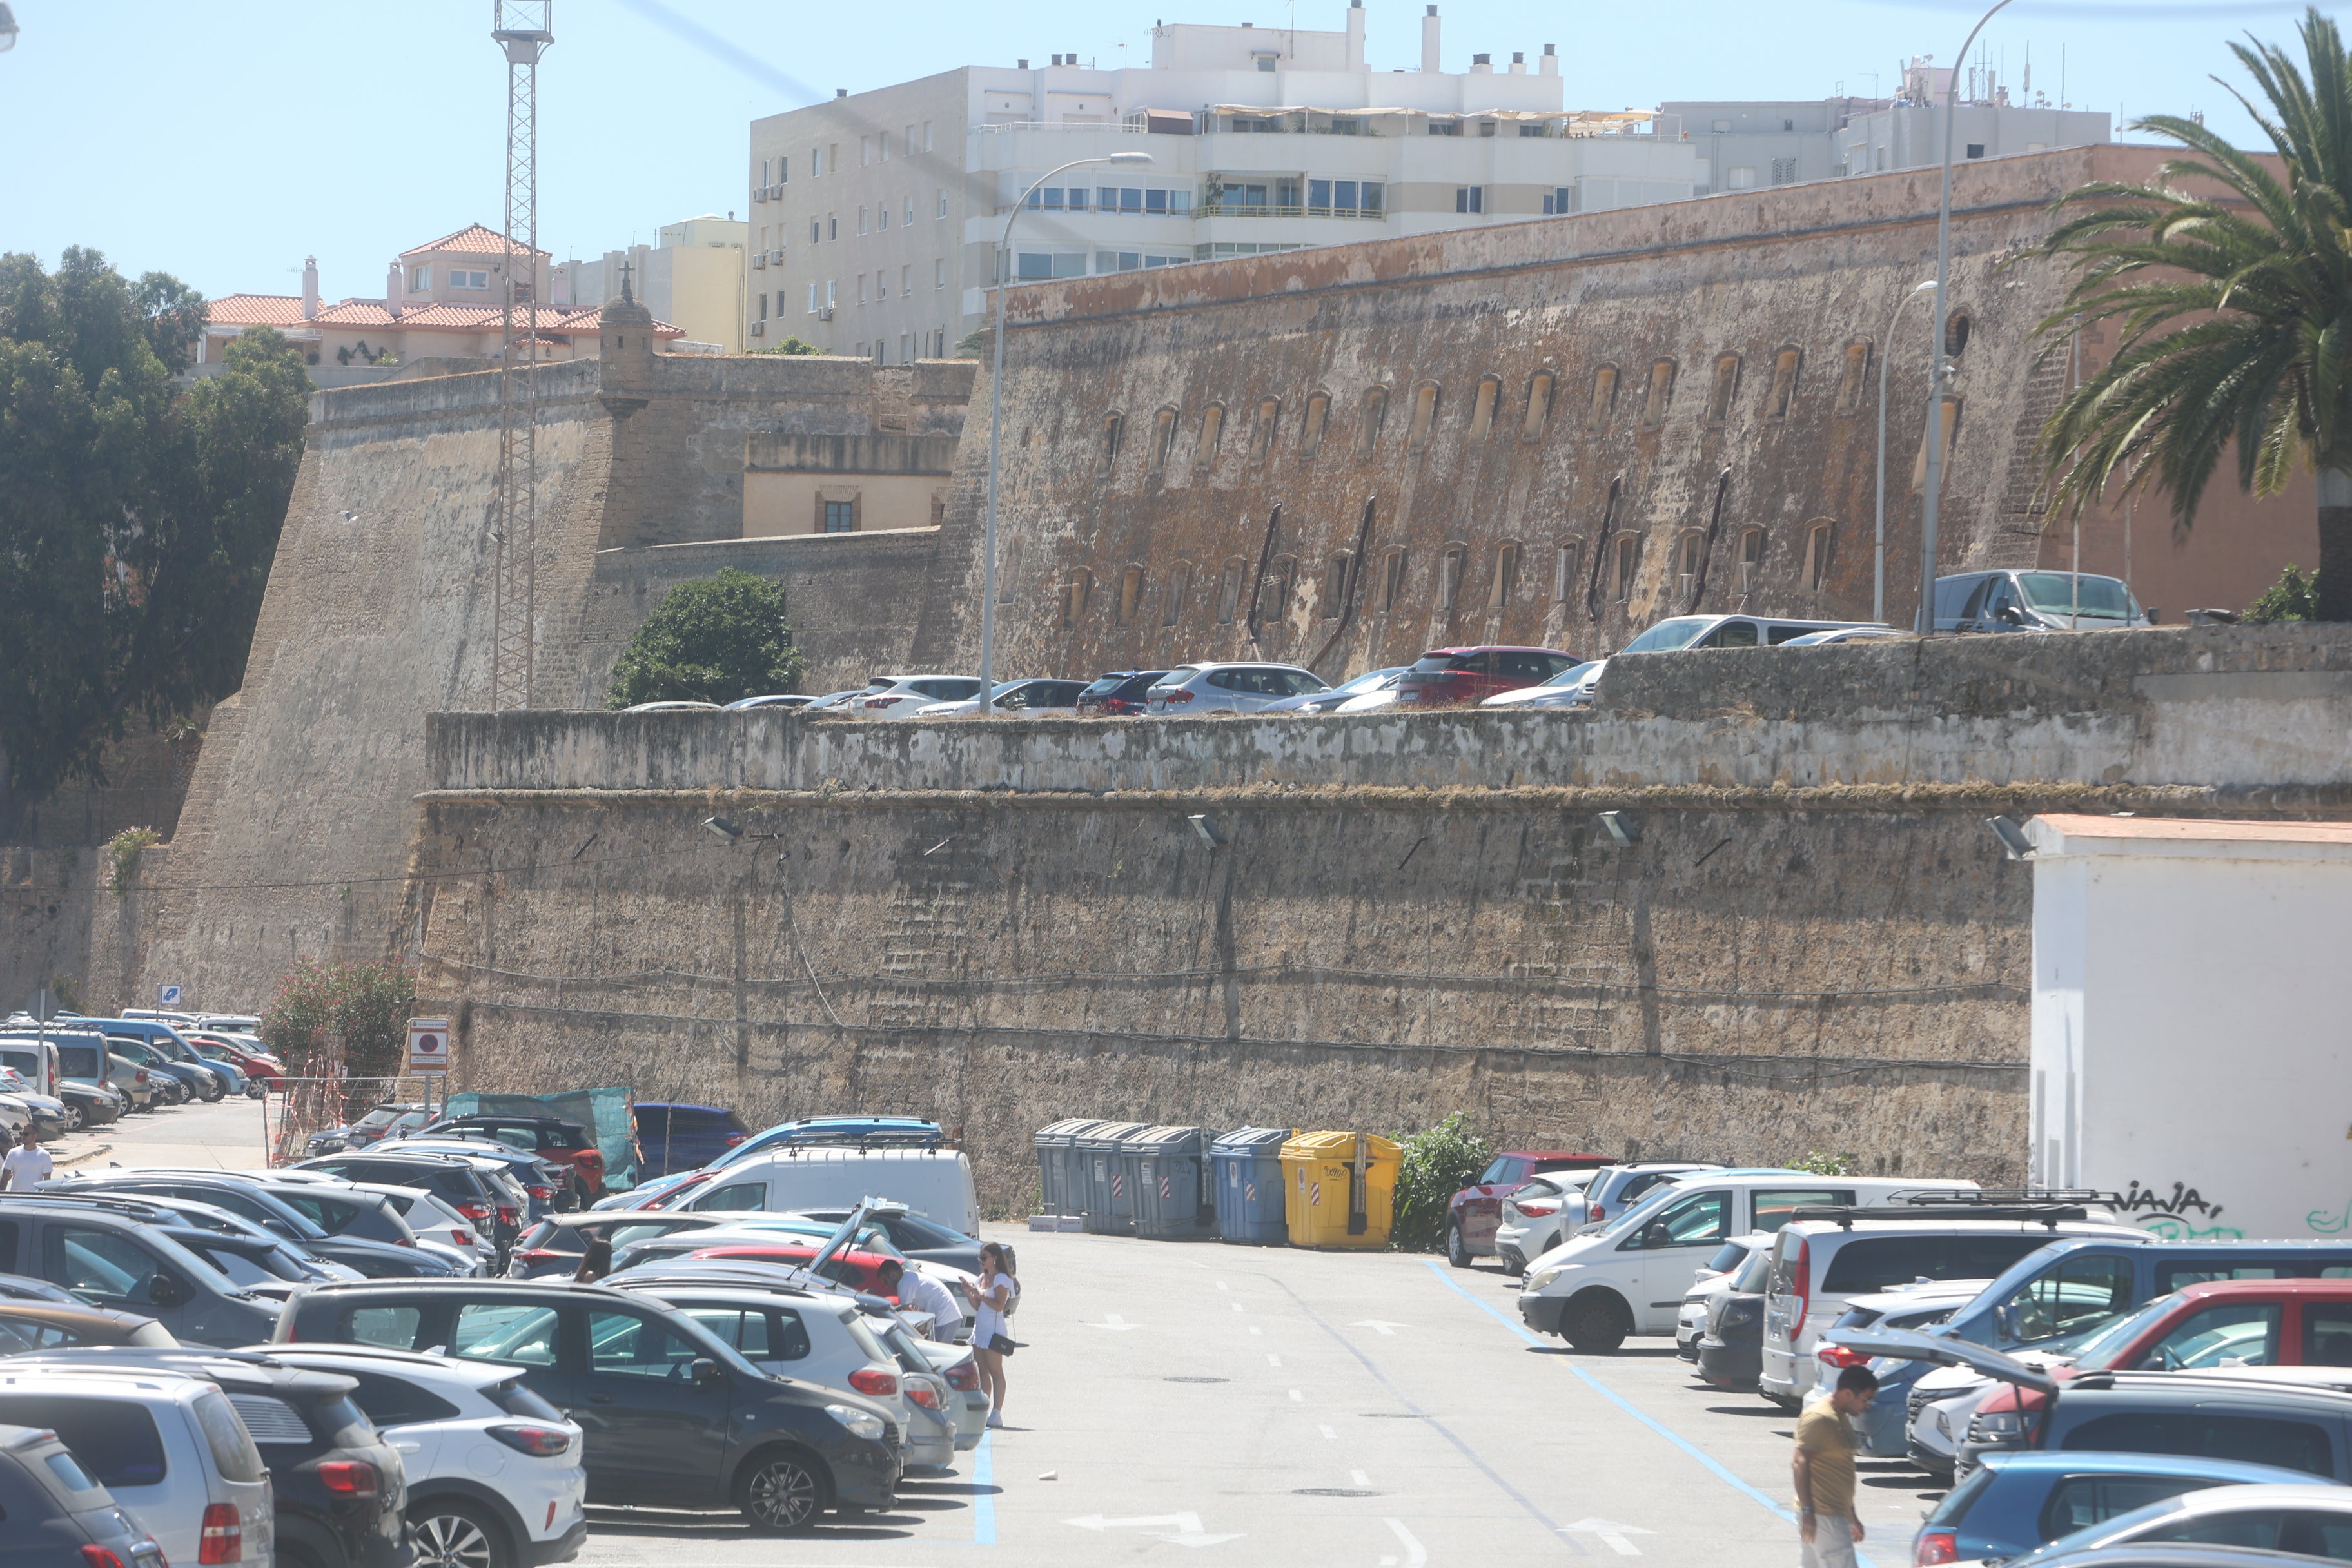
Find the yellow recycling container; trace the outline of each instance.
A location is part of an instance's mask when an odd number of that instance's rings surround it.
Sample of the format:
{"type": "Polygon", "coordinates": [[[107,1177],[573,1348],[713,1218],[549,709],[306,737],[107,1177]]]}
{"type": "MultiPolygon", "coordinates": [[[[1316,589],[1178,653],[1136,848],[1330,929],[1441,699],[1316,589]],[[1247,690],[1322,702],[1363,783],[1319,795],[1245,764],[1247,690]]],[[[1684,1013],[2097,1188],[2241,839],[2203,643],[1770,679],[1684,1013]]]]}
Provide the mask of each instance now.
{"type": "Polygon", "coordinates": [[[1336,1131],[1301,1132],[1283,1143],[1280,1155],[1286,1194],[1286,1215],[1290,1245],[1313,1248],[1384,1248],[1392,1226],[1394,1192],[1402,1162],[1399,1144],[1376,1135],[1336,1131]]]}

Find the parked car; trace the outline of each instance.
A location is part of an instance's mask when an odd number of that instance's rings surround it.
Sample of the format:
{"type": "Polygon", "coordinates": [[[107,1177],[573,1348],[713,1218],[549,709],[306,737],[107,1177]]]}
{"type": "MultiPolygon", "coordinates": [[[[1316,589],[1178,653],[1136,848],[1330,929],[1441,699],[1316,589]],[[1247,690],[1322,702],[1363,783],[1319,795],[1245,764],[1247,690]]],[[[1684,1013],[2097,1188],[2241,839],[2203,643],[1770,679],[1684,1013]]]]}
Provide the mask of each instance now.
{"type": "Polygon", "coordinates": [[[819,700],[814,695],[779,693],[745,697],[723,705],[723,710],[792,710],[806,707],[819,700]]]}
{"type": "Polygon", "coordinates": [[[573,1559],[587,1539],[582,1427],[523,1384],[520,1375],[496,1364],[356,1344],[273,1346],[271,1358],[287,1365],[351,1377],[358,1385],[350,1396],[402,1458],[407,1484],[406,1521],[414,1536],[421,1568],[536,1568],[573,1559]]]}
{"type": "Polygon", "coordinates": [[[1864,1451],[1881,1457],[1902,1457],[1907,1448],[1908,1397],[1914,1384],[1930,1366],[1924,1363],[1891,1363],[1851,1351],[1836,1342],[1836,1334],[1849,1330],[1880,1328],[1924,1331],[1940,1323],[1977,1297],[1990,1282],[1987,1279],[1920,1279],[1849,1297],[1844,1309],[1814,1347],[1811,1388],[1833,1387],[1837,1375],[1847,1367],[1866,1364],[1880,1380],[1873,1402],[1854,1423],[1864,1451]]]}
{"type": "Polygon", "coordinates": [[[496,1261],[496,1250],[488,1232],[463,1215],[443,1198],[426,1189],[373,1184],[352,1184],[357,1190],[383,1195],[416,1237],[418,1244],[444,1247],[474,1261],[476,1272],[487,1271],[496,1261]]]}
{"type": "Polygon", "coordinates": [[[1163,669],[1111,671],[1098,678],[1081,691],[1075,706],[1081,716],[1097,715],[1102,716],[1138,715],[1144,711],[1146,691],[1168,672],[1163,669]]]}
{"type": "Polygon", "coordinates": [[[875,688],[870,686],[849,689],[820,695],[804,706],[802,711],[811,716],[842,717],[850,715],[855,701],[875,688]]]}
{"type": "Polygon", "coordinates": [[[68,1131],[110,1125],[130,1112],[130,1097],[110,1086],[82,1082],[77,1079],[59,1079],[57,1093],[65,1107],[68,1131]]]}
{"type": "Polygon", "coordinates": [[[831,1508],[885,1509],[895,1504],[899,1441],[886,1412],[868,1402],[824,1388],[770,1378],[683,1313],[642,1295],[596,1286],[467,1280],[425,1287],[371,1281],[303,1290],[288,1303],[274,1335],[280,1343],[350,1342],[421,1351],[440,1345],[455,1357],[510,1367],[541,1397],[571,1406],[581,1423],[590,1500],[705,1510],[733,1506],[757,1531],[804,1530],[831,1508]]]}
{"type": "Polygon", "coordinates": [[[1757,1252],[1770,1253],[1772,1232],[1754,1232],[1732,1238],[1693,1271],[1691,1286],[1685,1290],[1674,1329],[1677,1353],[1696,1363],[1710,1310],[1717,1298],[1734,1289],[1739,1275],[1748,1269],[1757,1252]]]}
{"type": "Polygon", "coordinates": [[[142,1042],[168,1066],[191,1071],[190,1092],[207,1101],[216,1101],[231,1091],[240,1091],[241,1077],[222,1064],[205,1061],[173,1026],[160,1022],[117,1018],[94,1020],[109,1040],[130,1038],[142,1042]]]}
{"type": "Polygon", "coordinates": [[[1995,1454],[1964,1483],[1949,1491],[1914,1535],[1912,1562],[1918,1568],[1967,1562],[2002,1562],[2168,1499],[2215,1488],[2265,1483],[2303,1485],[2308,1479],[2300,1473],[2216,1456],[2084,1452],[1995,1454]]]}
{"type": "Polygon", "coordinates": [[[1938,631],[1985,632],[2091,630],[2154,626],[2155,613],[2143,609],[2122,580],[2098,574],[2048,571],[1992,571],[1938,576],[1935,585],[1936,626],[1938,631]]]}
{"type": "Polygon", "coordinates": [[[441,1196],[466,1217],[489,1229],[497,1251],[502,1257],[520,1231],[524,1206],[506,1186],[494,1182],[490,1172],[478,1168],[473,1161],[437,1152],[388,1152],[376,1148],[366,1152],[332,1155],[305,1161],[294,1168],[321,1171],[352,1182],[421,1187],[441,1196]]]}
{"type": "Polygon", "coordinates": [[[2018,1559],[2019,1568],[2036,1568],[2057,1554],[2096,1548],[2185,1542],[2282,1554],[2285,1560],[2352,1561],[2352,1488],[2315,1485],[2305,1479],[2290,1482],[2218,1486],[2179,1494],[2092,1525],[2018,1559]]]}
{"type": "Polygon", "coordinates": [[[645,1181],[630,1192],[608,1195],[593,1205],[598,1209],[673,1207],[691,1190],[709,1181],[717,1172],[754,1157],[772,1153],[785,1148],[823,1144],[864,1150],[887,1148],[939,1148],[945,1142],[945,1131],[934,1121],[904,1116],[824,1116],[795,1119],[772,1126],[726,1149],[705,1166],[645,1181]]]}
{"type": "Polygon", "coordinates": [[[75,1194],[8,1193],[0,1200],[0,1269],[31,1272],[67,1289],[86,1305],[154,1319],[184,1343],[236,1345],[265,1337],[274,1319],[274,1304],[249,1295],[163,1230],[176,1219],[170,1211],[150,1205],[75,1194]]]}
{"type": "Polygon", "coordinates": [[[591,1238],[602,1238],[619,1251],[639,1241],[683,1231],[724,1228],[750,1216],[734,1212],[704,1215],[675,1211],[601,1210],[584,1214],[556,1215],[533,1223],[518,1238],[505,1263],[508,1278],[534,1279],[574,1273],[591,1238]]]}
{"type": "Polygon", "coordinates": [[[1265,663],[1216,662],[1180,666],[1169,671],[1147,691],[1147,714],[1155,717],[1196,716],[1212,713],[1252,713],[1285,699],[1324,691],[1327,685],[1311,672],[1297,667],[1265,663]]]}
{"type": "Polygon", "coordinates": [[[44,1141],[52,1140],[75,1128],[66,1101],[60,1098],[43,1093],[14,1068],[0,1067],[0,1095],[23,1110],[44,1141]]]}
{"type": "Polygon", "coordinates": [[[551,1164],[572,1168],[586,1199],[603,1194],[606,1160],[588,1129],[561,1118],[480,1113],[436,1121],[402,1137],[406,1141],[449,1137],[474,1138],[487,1137],[535,1155],[551,1164]]]}
{"type": "Polygon", "coordinates": [[[431,1119],[422,1105],[411,1102],[387,1102],[376,1106],[351,1123],[310,1135],[306,1145],[307,1152],[312,1156],[364,1148],[382,1140],[401,1136],[424,1125],[431,1119]]]}
{"type": "Polygon", "coordinates": [[[1792,647],[1879,640],[1899,639],[1912,634],[1887,626],[1855,626],[1810,633],[1789,639],[1783,646],[1792,647]]]}
{"type": "Polygon", "coordinates": [[[93,1032],[85,1034],[52,1034],[48,1042],[56,1053],[60,1086],[72,1083],[110,1089],[124,1097],[127,1111],[148,1112],[156,1108],[158,1089],[144,1068],[108,1049],[104,1037],[93,1032]]]}
{"type": "Polygon", "coordinates": [[[1656,652],[1783,645],[1809,633],[1876,627],[1876,623],[1811,620],[1747,615],[1702,615],[1673,617],[1653,624],[1615,652],[1620,655],[1656,652]]]}
{"type": "Polygon", "coordinates": [[[0,1363],[0,1420],[20,1419],[53,1426],[85,1462],[120,1467],[100,1477],[181,1563],[238,1562],[247,1539],[287,1568],[407,1568],[411,1554],[403,1526],[404,1475],[401,1458],[352,1401],[352,1379],[280,1364],[257,1352],[113,1349],[52,1352],[0,1363]],[[36,1414],[69,1390],[78,1404],[58,1421],[36,1414]],[[89,1440],[79,1440],[68,1422],[90,1424],[89,1440]]]}
{"type": "Polygon", "coordinates": [[[0,1550],[0,1562],[11,1568],[168,1568],[164,1552],[150,1532],[130,1516],[52,1429],[0,1423],[0,1518],[10,1525],[10,1540],[0,1550]]]}
{"type": "Polygon", "coordinates": [[[1704,1327],[1694,1349],[1699,1376],[1716,1388],[1740,1391],[1753,1390],[1761,1371],[1764,1288],[1769,1271],[1771,1256],[1769,1247],[1757,1247],[1733,1272],[1720,1277],[1725,1287],[1707,1297],[1704,1327]]]}
{"type": "MultiPolygon", "coordinates": [[[[390,1156],[431,1155],[458,1159],[471,1163],[494,1190],[504,1194],[499,1223],[505,1226],[504,1211],[511,1206],[519,1225],[551,1213],[577,1206],[571,1169],[483,1133],[471,1132],[459,1135],[412,1135],[376,1145],[370,1152],[390,1156]]],[[[510,1245],[512,1230],[501,1229],[502,1238],[510,1245]]]]}
{"type": "Polygon", "coordinates": [[[733,1110],[719,1107],[679,1102],[639,1101],[633,1107],[634,1129],[639,1153],[638,1182],[698,1168],[748,1140],[751,1132],[733,1110]]]}
{"type": "Polygon", "coordinates": [[[1484,646],[1432,649],[1424,653],[1397,681],[1396,704],[1422,708],[1469,705],[1498,694],[1538,685],[1582,662],[1570,653],[1538,647],[1484,646]]]}
{"type": "Polygon", "coordinates": [[[1365,689],[1336,704],[1328,711],[1339,716],[1379,711],[1393,708],[1396,702],[1398,685],[1409,667],[1405,667],[1395,673],[1370,684],[1365,689]]]}
{"type": "Polygon", "coordinates": [[[1518,1301],[1522,1320],[1538,1332],[1559,1334],[1579,1351],[1613,1352],[1628,1335],[1668,1333],[1695,1266],[1717,1252],[1725,1239],[1754,1230],[1778,1230],[1800,1207],[1885,1202],[1907,1192],[1974,1190],[1970,1182],[1846,1176],[1821,1177],[1790,1170],[1702,1172],[1660,1186],[1598,1231],[1589,1231],[1531,1261],[1518,1301]]]}
{"type": "MultiPolygon", "coordinates": [[[[744,1241],[711,1245],[670,1257],[685,1261],[757,1262],[798,1269],[809,1268],[822,1245],[814,1239],[803,1245],[744,1241]]],[[[889,1256],[858,1247],[840,1249],[812,1271],[821,1278],[831,1279],[859,1293],[880,1294],[878,1271],[889,1256]]]]}
{"type": "Polygon", "coordinates": [[[1497,1152],[1471,1185],[1454,1192],[1449,1198],[1444,1242],[1448,1261],[1454,1268],[1468,1268],[1475,1257],[1494,1256],[1503,1198],[1524,1184],[1532,1176],[1553,1171],[1592,1169],[1607,1163],[1609,1156],[1562,1151],[1520,1151],[1497,1152]]]}
{"type": "Polygon", "coordinates": [[[1351,699],[1392,684],[1409,667],[1390,667],[1367,671],[1322,690],[1288,697],[1270,703],[1259,710],[1264,713],[1301,712],[1320,714],[1332,711],[1351,699]]]}
{"type": "Polygon", "coordinates": [[[0,1356],[89,1345],[136,1345],[150,1348],[172,1348],[179,1342],[153,1319],[135,1314],[47,1301],[0,1299],[0,1356]]]}
{"type": "Polygon", "coordinates": [[[976,678],[920,675],[902,675],[880,678],[870,683],[866,695],[854,700],[855,716],[866,719],[903,719],[915,717],[921,709],[933,703],[957,702],[979,695],[982,683],[976,678]]]}
{"type": "Polygon", "coordinates": [[[1580,1214],[1584,1190],[1593,1174],[1592,1171],[1558,1171],[1533,1178],[1504,1198],[1495,1235],[1495,1253],[1511,1276],[1524,1274],[1528,1259],[1560,1244],[1564,1215],[1572,1208],[1580,1214]]]}
{"type": "MultiPolygon", "coordinates": [[[[937,1264],[976,1275],[980,1269],[979,1254],[981,1244],[976,1237],[908,1211],[903,1205],[885,1202],[868,1205],[868,1218],[882,1228],[899,1254],[907,1259],[937,1264]]],[[[802,1218],[835,1226],[850,1218],[849,1207],[819,1207],[796,1211],[802,1218]]]]}
{"type": "Polygon", "coordinates": [[[284,1065],[273,1057],[249,1048],[242,1042],[227,1036],[205,1032],[191,1032],[185,1036],[191,1047],[208,1061],[226,1064],[237,1069],[247,1080],[246,1093],[257,1098],[269,1088],[278,1086],[284,1076],[284,1065]]]}
{"type": "Polygon", "coordinates": [[[290,1183],[270,1179],[286,1173],[274,1172],[264,1177],[218,1171],[184,1172],[152,1169],[99,1170],[45,1184],[43,1190],[79,1198],[127,1200],[162,1205],[194,1203],[222,1210],[253,1225],[321,1260],[347,1267],[368,1278],[447,1273],[446,1268],[395,1242],[333,1233],[290,1198],[300,1195],[290,1183]]]}
{"type": "Polygon", "coordinates": [[[1589,705],[1592,688],[1605,667],[1606,660],[1586,660],[1562,668],[1549,679],[1533,685],[1504,689],[1482,699],[1479,705],[1486,708],[1545,708],[1589,705]]]}
{"type": "Polygon", "coordinates": [[[919,708],[915,716],[927,719],[982,716],[983,712],[1010,717],[1076,716],[1077,697],[1088,684],[1081,681],[1034,678],[997,683],[992,708],[984,709],[978,693],[963,699],[932,703],[919,708]]]}
{"type": "Polygon", "coordinates": [[[979,1206],[969,1158],[961,1150],[789,1144],[747,1159],[732,1160],[683,1205],[691,1212],[705,1213],[738,1209],[790,1212],[854,1204],[871,1195],[902,1205],[910,1213],[971,1235],[979,1229],[979,1206]]]}
{"type": "Polygon", "coordinates": [[[680,711],[703,711],[719,710],[719,705],[711,701],[694,700],[664,700],[638,703],[621,709],[621,712],[634,714],[680,711]]]}
{"type": "Polygon", "coordinates": [[[1583,1211],[1572,1215],[1563,1213],[1562,1228],[1564,1239],[1612,1221],[1659,1187],[1695,1173],[1724,1168],[1714,1163],[1696,1162],[1647,1161],[1605,1165],[1596,1170],[1585,1191],[1583,1211]]]}
{"type": "Polygon", "coordinates": [[[110,1053],[143,1069],[167,1104],[179,1105],[207,1098],[207,1090],[226,1091],[205,1069],[171,1060],[142,1041],[109,1036],[108,1043],[110,1053]]]}

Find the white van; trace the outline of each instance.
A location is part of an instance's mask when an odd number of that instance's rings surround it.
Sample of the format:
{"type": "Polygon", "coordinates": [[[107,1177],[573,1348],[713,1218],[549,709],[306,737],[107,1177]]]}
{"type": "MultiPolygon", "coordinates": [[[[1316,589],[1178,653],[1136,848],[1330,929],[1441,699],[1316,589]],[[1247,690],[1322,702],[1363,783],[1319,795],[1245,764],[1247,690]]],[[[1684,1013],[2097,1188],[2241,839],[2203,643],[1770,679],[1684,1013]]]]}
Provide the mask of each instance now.
{"type": "Polygon", "coordinates": [[[1954,1212],[1927,1212],[1913,1219],[1888,1215],[1884,1209],[1868,1211],[1870,1217],[1810,1218],[1785,1226],[1775,1240],[1774,1262],[1767,1281],[1759,1391],[1767,1399],[1794,1407],[1814,1385],[1819,1335],[1845,1311],[1850,1298],[1925,1280],[1997,1279],[2021,1258],[2064,1237],[2092,1237],[2141,1243],[2147,1233],[2105,1217],[2080,1217],[2086,1210],[2052,1207],[2047,1218],[2028,1217],[2016,1208],[1990,1208],[1981,1218],[1954,1212]]]}
{"type": "Polygon", "coordinates": [[[910,1212],[970,1235],[976,1235],[981,1218],[970,1159],[961,1150],[882,1147],[862,1148],[817,1144],[783,1146],[772,1153],[730,1164],[721,1179],[681,1206],[690,1211],[758,1210],[796,1212],[817,1208],[851,1206],[867,1195],[903,1204],[910,1212]]]}
{"type": "Polygon", "coordinates": [[[1728,1239],[1753,1231],[1778,1231],[1797,1208],[1891,1201],[1910,1193],[1976,1190],[1973,1181],[1846,1176],[1822,1177],[1791,1170],[1696,1172],[1655,1189],[1603,1227],[1578,1236],[1530,1262],[1519,1304],[1523,1321],[1539,1332],[1559,1334],[1580,1352],[1613,1352],[1628,1334],[1670,1334],[1695,1275],[1728,1239]]]}

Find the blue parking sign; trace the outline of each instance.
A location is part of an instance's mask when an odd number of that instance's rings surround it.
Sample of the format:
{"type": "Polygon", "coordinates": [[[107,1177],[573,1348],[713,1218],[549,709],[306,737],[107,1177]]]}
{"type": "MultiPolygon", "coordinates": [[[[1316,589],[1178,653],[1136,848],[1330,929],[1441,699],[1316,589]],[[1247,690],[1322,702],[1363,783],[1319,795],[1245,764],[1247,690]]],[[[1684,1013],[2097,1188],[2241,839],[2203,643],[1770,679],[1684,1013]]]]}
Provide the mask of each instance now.
{"type": "Polygon", "coordinates": [[[160,984],[158,988],[158,1006],[165,1008],[174,1008],[180,1005],[183,998],[184,987],[178,984],[160,984]]]}

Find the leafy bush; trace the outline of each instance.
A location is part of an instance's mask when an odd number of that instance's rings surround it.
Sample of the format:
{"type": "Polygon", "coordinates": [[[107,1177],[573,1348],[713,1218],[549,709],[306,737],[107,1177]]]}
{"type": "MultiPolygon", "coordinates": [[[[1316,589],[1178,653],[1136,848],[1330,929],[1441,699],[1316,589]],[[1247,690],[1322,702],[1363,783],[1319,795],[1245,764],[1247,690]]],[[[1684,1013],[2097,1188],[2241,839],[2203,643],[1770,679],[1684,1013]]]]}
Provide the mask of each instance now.
{"type": "Polygon", "coordinates": [[[615,662],[607,704],[613,710],[655,700],[704,700],[724,703],[748,696],[795,691],[806,662],[793,644],[782,585],[730,567],[710,578],[680,584],[667,595],[615,662]]]}
{"type": "Polygon", "coordinates": [[[1433,1250],[1441,1243],[1451,1195],[1473,1183],[1493,1156],[1487,1139],[1467,1126],[1458,1111],[1431,1128],[1399,1139],[1403,1156],[1395,1199],[1391,1245],[1401,1249],[1433,1250]]]}
{"type": "Polygon", "coordinates": [[[753,354],[800,356],[822,354],[824,351],[793,334],[772,345],[751,349],[748,352],[753,354]]]}
{"type": "Polygon", "coordinates": [[[1843,1176],[1855,1173],[1856,1157],[1850,1153],[1826,1153],[1810,1150],[1803,1156],[1786,1162],[1787,1168],[1823,1176],[1843,1176]]]}
{"type": "Polygon", "coordinates": [[[2242,616],[2244,622],[2254,623],[2308,620],[2315,617],[2319,578],[2317,572],[2306,573],[2292,563],[2285,566],[2279,581],[2251,604],[2242,616]]]}
{"type": "Polygon", "coordinates": [[[121,830],[108,841],[103,849],[109,868],[108,889],[119,898],[126,892],[144,849],[163,843],[162,836],[152,827],[135,826],[121,830]]]}
{"type": "Polygon", "coordinates": [[[291,1077],[320,1076],[331,1062],[339,1041],[345,1071],[353,1078],[389,1078],[400,1072],[405,1049],[406,1022],[415,1009],[415,975],[396,963],[355,963],[299,959],[286,972],[277,994],[264,1011],[259,1032],[266,1047],[285,1062],[291,1077]]]}

